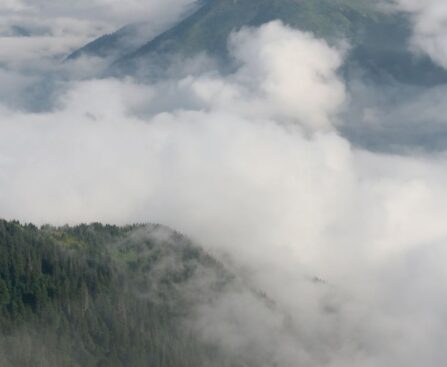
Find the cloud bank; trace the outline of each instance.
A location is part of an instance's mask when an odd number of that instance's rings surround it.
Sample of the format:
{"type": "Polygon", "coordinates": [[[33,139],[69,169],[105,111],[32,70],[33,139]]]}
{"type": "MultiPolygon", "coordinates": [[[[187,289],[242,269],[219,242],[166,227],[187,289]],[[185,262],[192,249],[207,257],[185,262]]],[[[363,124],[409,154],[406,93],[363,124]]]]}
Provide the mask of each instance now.
{"type": "MultiPolygon", "coordinates": [[[[161,222],[183,232],[225,261],[251,287],[265,293],[269,302],[262,302],[251,293],[237,288],[223,295],[215,303],[202,305],[195,316],[194,325],[203,338],[240,357],[244,363],[259,366],[395,366],[440,366],[447,356],[442,343],[446,336],[445,317],[446,274],[441,259],[445,259],[447,197],[445,190],[447,179],[445,153],[419,155],[415,153],[405,156],[370,152],[354,146],[337,132],[341,113],[351,100],[337,71],[343,62],[344,51],[331,47],[311,35],[291,29],[276,21],[255,29],[244,29],[230,37],[230,50],[240,67],[229,76],[209,73],[145,85],[131,79],[84,79],[59,81],[49,108],[40,112],[26,110],[7,100],[0,106],[0,216],[41,223],[59,224],[98,221],[121,224],[132,222],[161,222]]],[[[25,86],[30,75],[0,75],[4,78],[22,78],[25,86]]],[[[25,7],[30,4],[10,2],[10,8],[25,7]]],[[[18,87],[17,96],[23,96],[24,88],[18,87]]]]}
{"type": "Polygon", "coordinates": [[[412,46],[417,50],[427,53],[432,59],[443,67],[447,68],[447,5],[445,1],[441,0],[427,0],[423,1],[413,0],[394,0],[399,9],[412,14],[414,22],[414,36],[412,42],[412,46]]]}

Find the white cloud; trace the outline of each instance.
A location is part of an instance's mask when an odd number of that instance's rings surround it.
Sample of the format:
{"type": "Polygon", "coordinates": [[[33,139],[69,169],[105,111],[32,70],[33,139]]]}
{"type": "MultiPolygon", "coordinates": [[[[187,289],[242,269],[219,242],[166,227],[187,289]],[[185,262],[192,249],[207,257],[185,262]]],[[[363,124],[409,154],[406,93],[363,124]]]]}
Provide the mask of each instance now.
{"type": "Polygon", "coordinates": [[[310,34],[299,32],[284,26],[279,22],[272,22],[257,29],[245,29],[231,36],[230,46],[233,56],[242,66],[235,74],[226,79],[211,77],[203,77],[186,79],[181,83],[192,89],[197,96],[212,109],[254,118],[269,118],[283,122],[297,122],[308,129],[330,128],[336,116],[341,110],[346,97],[344,85],[336,73],[342,62],[341,51],[330,47],[323,41],[317,40],[310,34]]]}
{"type": "Polygon", "coordinates": [[[443,67],[447,68],[447,3],[442,0],[395,0],[396,3],[400,10],[412,13],[414,21],[414,36],[412,42],[414,47],[419,50],[428,54],[432,59],[443,67]]]}
{"type": "MultiPolygon", "coordinates": [[[[257,30],[246,29],[233,36],[231,40],[231,45],[233,53],[244,65],[239,72],[238,79],[246,83],[253,83],[261,92],[270,103],[275,105],[271,112],[272,117],[298,119],[304,124],[321,127],[328,127],[332,122],[328,120],[337,113],[345,99],[344,85],[335,73],[342,64],[342,56],[339,50],[329,48],[324,41],[317,40],[310,34],[300,33],[282,26],[280,22],[274,22],[263,26],[257,30]]],[[[265,110],[265,101],[260,101],[257,111],[265,110]]]]}
{"type": "Polygon", "coordinates": [[[230,256],[228,262],[251,286],[266,292],[276,305],[269,307],[248,293],[229,292],[218,303],[201,309],[196,325],[207,339],[217,341],[234,353],[250,355],[261,365],[295,366],[299,363],[310,366],[438,366],[446,355],[438,340],[445,340],[445,282],[433,283],[447,275],[440,261],[447,254],[441,245],[447,237],[446,161],[443,155],[423,157],[376,154],[355,148],[333,128],[347,98],[343,84],[336,73],[344,54],[311,36],[274,22],[257,29],[245,29],[232,37],[231,50],[241,66],[234,74],[225,77],[211,74],[144,85],[131,80],[90,80],[69,83],[50,111],[39,113],[23,112],[4,106],[0,110],[0,216],[34,222],[59,224],[92,221],[122,223],[151,221],[165,223],[187,234],[213,252],[230,256]],[[328,283],[310,282],[315,275],[328,283]]]}

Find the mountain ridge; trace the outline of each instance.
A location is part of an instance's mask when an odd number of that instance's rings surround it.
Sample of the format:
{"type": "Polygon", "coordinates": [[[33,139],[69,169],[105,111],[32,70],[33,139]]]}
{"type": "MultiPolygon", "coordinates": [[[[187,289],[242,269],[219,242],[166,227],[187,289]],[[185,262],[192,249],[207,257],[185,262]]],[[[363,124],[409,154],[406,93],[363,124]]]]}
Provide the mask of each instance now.
{"type": "Polygon", "coordinates": [[[413,54],[408,47],[411,36],[411,22],[406,14],[384,10],[378,3],[361,0],[236,0],[208,0],[202,2],[197,10],[174,25],[134,50],[121,55],[113,60],[111,68],[112,74],[132,74],[136,70],[153,68],[161,74],[175,58],[186,59],[203,52],[218,60],[223,64],[228,64],[227,40],[231,33],[245,27],[255,27],[276,19],[294,28],[310,32],[332,44],[344,38],[352,45],[346,64],[345,73],[351,75],[362,73],[371,79],[382,81],[397,81],[405,84],[430,85],[447,82],[447,72],[427,57],[413,54]]]}

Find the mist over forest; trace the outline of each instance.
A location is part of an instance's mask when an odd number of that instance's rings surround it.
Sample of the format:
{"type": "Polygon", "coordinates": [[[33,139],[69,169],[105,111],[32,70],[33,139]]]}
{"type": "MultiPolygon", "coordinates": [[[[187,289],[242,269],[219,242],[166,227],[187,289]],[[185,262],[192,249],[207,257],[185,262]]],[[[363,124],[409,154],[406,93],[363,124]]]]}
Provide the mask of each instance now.
{"type": "Polygon", "coordinates": [[[47,0],[3,0],[0,4],[0,365],[7,367],[166,367],[387,367],[441,367],[447,359],[447,271],[447,225],[447,3],[441,0],[136,0],[121,2],[106,0],[53,1],[47,0]]]}

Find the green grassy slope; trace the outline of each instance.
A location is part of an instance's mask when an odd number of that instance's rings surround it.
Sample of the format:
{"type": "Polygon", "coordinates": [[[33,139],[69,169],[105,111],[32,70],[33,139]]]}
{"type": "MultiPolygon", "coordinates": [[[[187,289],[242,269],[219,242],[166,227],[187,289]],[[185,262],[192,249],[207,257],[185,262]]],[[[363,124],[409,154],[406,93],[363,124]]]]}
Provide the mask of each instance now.
{"type": "Polygon", "coordinates": [[[360,0],[210,0],[195,13],[137,50],[119,59],[115,64],[116,69],[128,72],[145,65],[148,67],[158,63],[163,68],[172,54],[185,58],[204,51],[224,61],[227,54],[227,42],[229,34],[245,26],[258,26],[266,22],[278,19],[291,26],[303,30],[313,32],[317,37],[321,37],[332,43],[342,39],[348,40],[352,47],[345,71],[352,72],[360,70],[373,79],[384,80],[395,80],[410,84],[425,84],[429,85],[447,81],[447,73],[432,63],[428,58],[414,56],[407,47],[411,32],[409,19],[403,14],[392,14],[385,12],[372,1],[360,0]]]}
{"type": "Polygon", "coordinates": [[[371,4],[362,0],[351,1],[345,0],[211,0],[196,13],[138,50],[134,55],[142,55],[155,49],[166,51],[180,50],[185,53],[191,54],[205,50],[212,53],[225,53],[228,34],[245,26],[257,26],[275,19],[279,19],[291,26],[305,30],[314,32],[317,36],[332,40],[344,37],[360,42],[365,31],[369,24],[380,20],[383,15],[371,4]]]}

